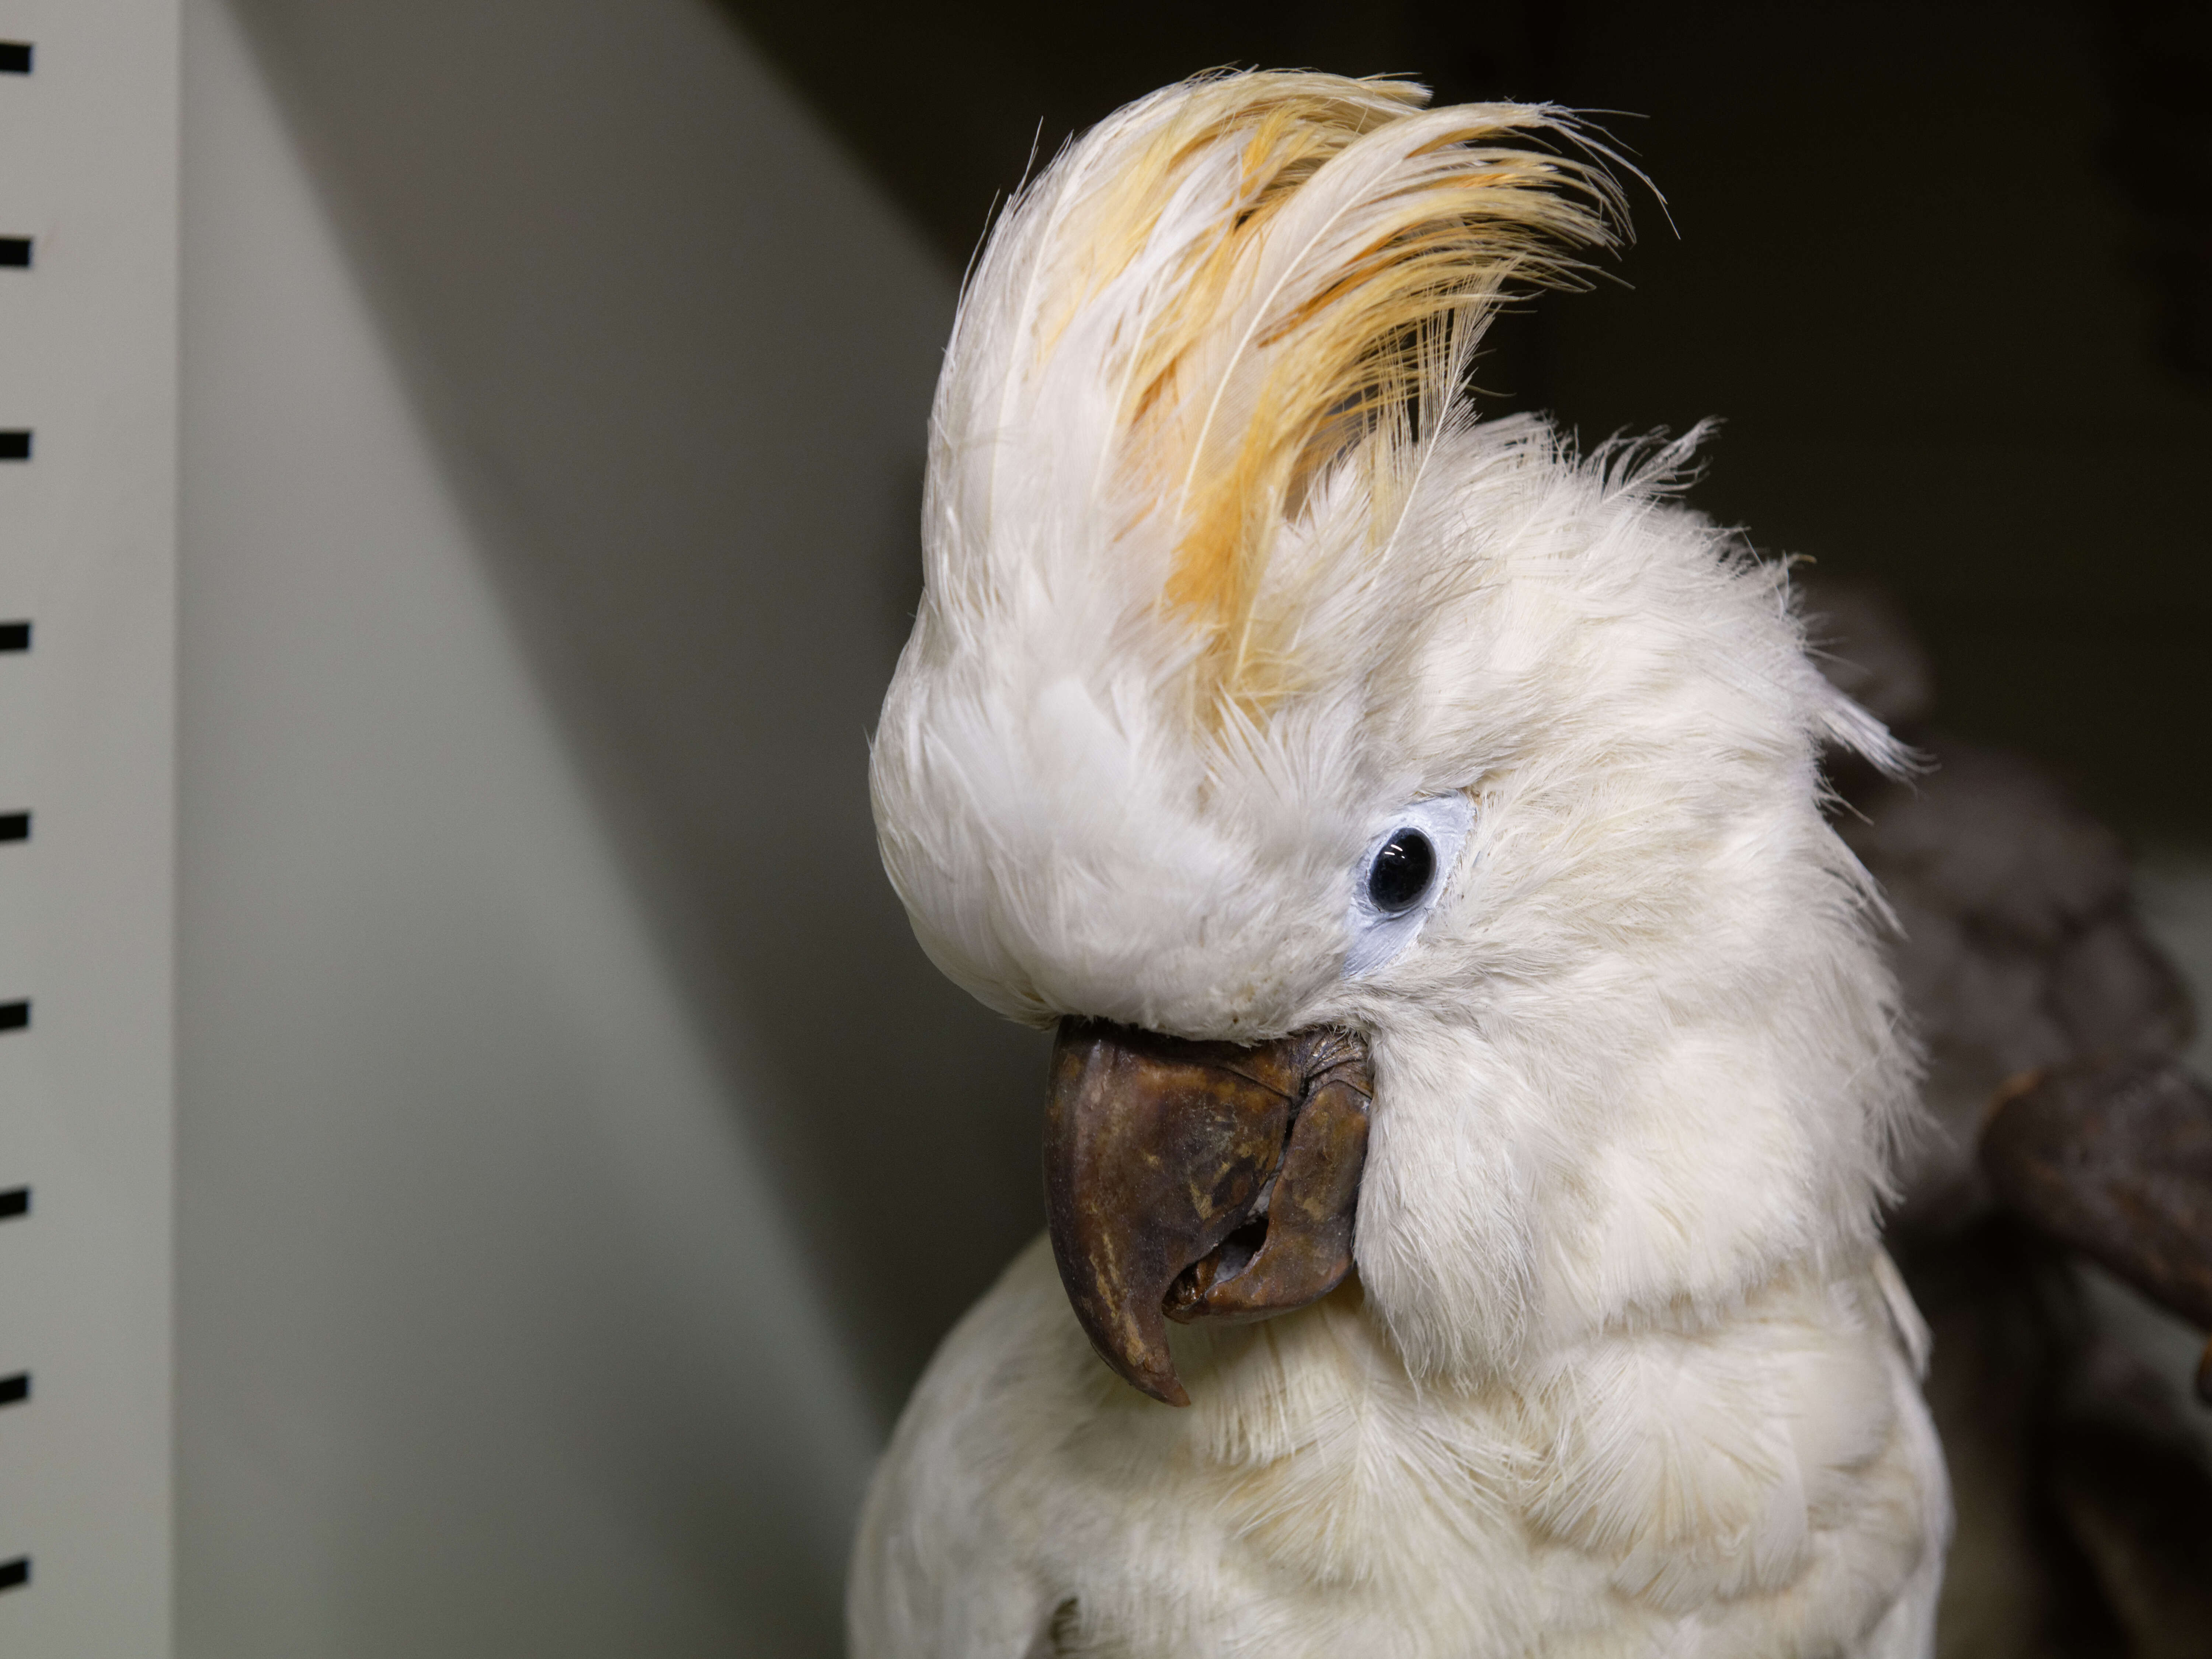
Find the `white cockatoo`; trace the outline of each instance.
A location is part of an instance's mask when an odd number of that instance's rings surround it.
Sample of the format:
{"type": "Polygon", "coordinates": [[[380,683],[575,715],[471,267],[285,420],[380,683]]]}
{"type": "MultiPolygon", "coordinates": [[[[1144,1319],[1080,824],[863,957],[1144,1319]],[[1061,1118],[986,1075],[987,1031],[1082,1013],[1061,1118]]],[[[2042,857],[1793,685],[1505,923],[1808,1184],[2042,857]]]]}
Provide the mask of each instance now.
{"type": "Polygon", "coordinates": [[[1498,1655],[1926,1655],[1949,1519],[1943,1464],[1917,1383],[1923,1329],[1876,1236],[1889,1146],[1913,1109],[1914,1061],[1876,939],[1880,899],[1822,817],[1817,745],[1836,741],[1893,767],[1899,751],[1808,660],[1784,572],[1670,498],[1682,447],[1580,456],[1539,421],[1475,421],[1461,395],[1470,349],[1500,298],[1609,241],[1620,203],[1598,151],[1556,110],[1498,104],[1430,110],[1419,87],[1299,72],[1203,76],[1132,104],[1073,145],[1005,214],[967,285],[934,404],[925,513],[926,590],[874,738],[872,783],[884,864],[931,957],[990,1007],[1058,1033],[1045,1112],[1048,1230],[950,1334],[916,1389],[867,1498],[848,1593],[854,1659],[1488,1658],[1498,1655]]]}

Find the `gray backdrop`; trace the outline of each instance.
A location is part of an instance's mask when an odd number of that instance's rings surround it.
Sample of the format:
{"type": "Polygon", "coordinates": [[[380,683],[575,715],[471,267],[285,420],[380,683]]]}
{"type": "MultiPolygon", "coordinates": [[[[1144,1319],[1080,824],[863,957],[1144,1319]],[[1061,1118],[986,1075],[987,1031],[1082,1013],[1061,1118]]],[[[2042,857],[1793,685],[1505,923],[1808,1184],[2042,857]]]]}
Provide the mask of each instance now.
{"type": "Polygon", "coordinates": [[[868,1460],[927,1347],[1032,1226],[1037,1041],[975,1011],[922,960],[878,870],[865,795],[865,740],[918,582],[913,523],[927,394],[954,290],[931,254],[714,11],[693,0],[186,0],[179,1400],[180,1651],[197,1659],[833,1652],[845,1534],[868,1460]]]}

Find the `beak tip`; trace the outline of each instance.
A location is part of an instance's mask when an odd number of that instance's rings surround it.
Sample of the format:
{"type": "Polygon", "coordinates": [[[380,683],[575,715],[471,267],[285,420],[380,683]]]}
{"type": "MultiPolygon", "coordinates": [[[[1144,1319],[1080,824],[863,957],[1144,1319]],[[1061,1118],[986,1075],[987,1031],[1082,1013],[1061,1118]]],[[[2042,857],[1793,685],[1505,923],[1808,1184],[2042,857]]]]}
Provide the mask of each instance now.
{"type": "Polygon", "coordinates": [[[1121,1370],[1116,1367],[1117,1374],[1149,1397],[1171,1407],[1188,1407],[1191,1403],[1188,1392],[1172,1370],[1136,1372],[1121,1370]]]}
{"type": "Polygon", "coordinates": [[[1126,1346],[1099,1340],[1097,1332],[1091,1333],[1093,1352],[1112,1373],[1135,1389],[1170,1407],[1188,1407],[1192,1401],[1179,1378],[1167,1346],[1164,1328],[1135,1334],[1126,1346]]]}

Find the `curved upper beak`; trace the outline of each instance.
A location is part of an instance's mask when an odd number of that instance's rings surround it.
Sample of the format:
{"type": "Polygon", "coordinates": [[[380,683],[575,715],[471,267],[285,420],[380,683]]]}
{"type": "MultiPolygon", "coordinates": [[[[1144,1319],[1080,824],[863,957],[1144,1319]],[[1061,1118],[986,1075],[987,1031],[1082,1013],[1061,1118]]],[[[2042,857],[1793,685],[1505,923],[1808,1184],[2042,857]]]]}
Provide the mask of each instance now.
{"type": "Polygon", "coordinates": [[[1316,1028],[1253,1047],[1186,1040],[1100,1021],[1063,1019],[1053,1054],[1044,1146],[1049,1233],[1060,1275],[1079,1322],[1105,1363],[1138,1389],[1170,1405],[1189,1404],[1168,1351],[1165,1319],[1261,1318],[1308,1304],[1334,1289],[1348,1271],[1372,1087],[1364,1041],[1341,1029],[1316,1028]]]}

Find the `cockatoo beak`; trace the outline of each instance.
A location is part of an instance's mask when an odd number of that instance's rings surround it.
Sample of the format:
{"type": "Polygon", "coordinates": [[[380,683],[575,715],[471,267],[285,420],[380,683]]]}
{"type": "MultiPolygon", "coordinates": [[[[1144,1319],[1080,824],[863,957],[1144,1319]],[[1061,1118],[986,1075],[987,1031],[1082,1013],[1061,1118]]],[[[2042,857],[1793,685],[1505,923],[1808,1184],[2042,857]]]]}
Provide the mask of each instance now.
{"type": "Polygon", "coordinates": [[[1079,1321],[1102,1358],[1132,1385],[1170,1406],[1189,1404],[1168,1349],[1165,1319],[1262,1318],[1304,1306],[1330,1292],[1348,1273],[1372,1089],[1365,1042],[1347,1030],[1318,1027],[1252,1047],[1176,1038],[1128,1026],[1071,1018],[1060,1022],[1053,1058],[1044,1146],[1049,1232],[1060,1276],[1079,1321]]]}

